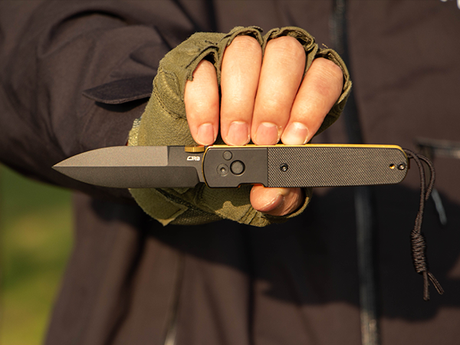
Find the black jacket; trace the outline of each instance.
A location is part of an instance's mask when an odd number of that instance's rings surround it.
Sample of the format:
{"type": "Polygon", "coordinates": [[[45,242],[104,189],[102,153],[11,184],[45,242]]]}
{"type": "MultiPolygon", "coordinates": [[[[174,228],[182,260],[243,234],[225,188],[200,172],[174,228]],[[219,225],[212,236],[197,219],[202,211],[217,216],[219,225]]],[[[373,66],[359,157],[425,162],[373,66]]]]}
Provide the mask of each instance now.
{"type": "MultiPolygon", "coordinates": [[[[32,178],[75,189],[76,241],[50,325],[46,344],[163,344],[167,338],[183,344],[357,344],[360,340],[356,238],[352,191],[348,188],[319,190],[305,213],[285,224],[257,230],[225,221],[198,227],[161,226],[142,213],[126,191],[107,190],[77,183],[54,172],[50,166],[67,157],[93,148],[123,144],[134,119],[140,116],[150,92],[148,88],[162,56],[197,30],[226,32],[237,25],[258,25],[265,29],[293,25],[307,29],[319,42],[331,47],[333,1],[280,1],[177,0],[131,1],[58,1],[0,2],[0,129],[0,160],[32,178]]],[[[351,74],[365,142],[386,143],[412,148],[423,138],[460,142],[457,99],[459,94],[460,12],[455,2],[403,0],[370,1],[348,0],[348,31],[351,74]]],[[[437,185],[449,222],[442,230],[433,203],[428,205],[423,228],[428,238],[431,268],[446,290],[444,297],[433,294],[429,304],[422,302],[421,278],[414,273],[409,252],[409,235],[417,211],[418,174],[413,171],[402,185],[375,188],[377,223],[380,318],[382,344],[457,344],[460,334],[459,264],[460,188],[457,178],[460,170],[460,160],[436,152],[434,159],[438,174],[437,185]]],[[[341,120],[318,138],[316,142],[348,142],[341,120]]]]}

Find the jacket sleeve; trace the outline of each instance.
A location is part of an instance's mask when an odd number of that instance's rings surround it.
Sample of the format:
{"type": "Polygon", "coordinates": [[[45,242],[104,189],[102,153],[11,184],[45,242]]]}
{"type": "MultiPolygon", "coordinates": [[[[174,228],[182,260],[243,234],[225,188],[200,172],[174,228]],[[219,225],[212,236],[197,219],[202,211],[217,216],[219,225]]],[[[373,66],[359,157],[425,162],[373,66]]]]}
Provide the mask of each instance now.
{"type": "MultiPolygon", "coordinates": [[[[110,189],[87,185],[70,179],[52,170],[52,165],[72,155],[95,148],[125,144],[131,127],[144,111],[144,105],[152,91],[152,81],[158,68],[162,71],[159,61],[168,51],[172,57],[178,52],[174,48],[196,31],[203,31],[175,0],[157,0],[153,1],[49,1],[20,3],[9,1],[0,3],[0,27],[1,33],[0,62],[3,67],[0,77],[0,124],[4,133],[0,138],[0,161],[29,176],[62,186],[81,190],[90,194],[134,201],[128,191],[121,189],[110,189]]],[[[183,224],[196,224],[226,218],[253,225],[263,226],[286,219],[266,216],[255,211],[250,205],[248,187],[221,193],[201,186],[194,191],[175,191],[153,190],[133,193],[137,201],[145,211],[164,224],[172,222],[183,224]],[[236,210],[234,204],[243,205],[236,210]],[[161,210],[161,217],[155,216],[161,210]]],[[[191,140],[183,113],[171,127],[167,121],[162,125],[145,115],[152,107],[147,106],[139,128],[140,138],[148,136],[150,141],[137,144],[152,145],[185,144],[191,140]],[[181,138],[174,142],[162,142],[165,132],[168,138],[183,132],[181,138]],[[153,130],[143,136],[144,129],[151,121],[153,130]]],[[[319,55],[332,59],[346,70],[339,57],[333,51],[321,50],[307,32],[288,29],[272,30],[264,38],[260,37],[261,44],[279,35],[293,35],[303,42],[310,62],[319,55]]],[[[331,124],[339,115],[351,85],[348,80],[340,100],[326,120],[323,129],[331,124]]],[[[223,35],[229,43],[236,32],[228,34],[210,34],[219,46],[223,35]]],[[[169,108],[176,106],[183,110],[182,90],[178,90],[179,103],[167,102],[169,108]]],[[[216,57],[216,70],[225,47],[221,46],[216,57]]],[[[181,78],[178,84],[172,79],[174,85],[184,86],[185,79],[181,78]]],[[[191,76],[194,64],[189,64],[187,71],[191,76]]],[[[308,192],[304,207],[309,202],[308,192]]]]}
{"type": "Polygon", "coordinates": [[[196,29],[174,1],[159,0],[154,2],[138,1],[30,1],[26,2],[0,1],[0,125],[2,134],[0,138],[0,161],[28,176],[47,182],[84,191],[93,194],[132,199],[127,191],[94,187],[71,180],[52,170],[52,165],[72,155],[95,148],[125,144],[134,119],[141,115],[145,99],[150,96],[152,80],[156,72],[158,62],[168,51],[193,33],[196,29]]]}

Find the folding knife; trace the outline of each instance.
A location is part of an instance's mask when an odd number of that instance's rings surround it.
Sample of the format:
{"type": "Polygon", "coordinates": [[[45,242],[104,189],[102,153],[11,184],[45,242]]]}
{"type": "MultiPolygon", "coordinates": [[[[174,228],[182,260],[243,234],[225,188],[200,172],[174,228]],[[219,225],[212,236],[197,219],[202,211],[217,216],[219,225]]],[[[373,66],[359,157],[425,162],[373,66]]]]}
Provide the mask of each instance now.
{"type": "Polygon", "coordinates": [[[242,146],[215,145],[204,147],[164,146],[108,147],[85,152],[69,158],[52,167],[58,171],[74,179],[94,185],[121,188],[148,188],[193,187],[203,182],[210,187],[237,187],[243,184],[261,184],[267,187],[315,187],[395,184],[401,182],[405,177],[409,168],[408,159],[403,149],[395,145],[356,145],[308,144],[300,146],[277,145],[261,146],[250,145],[242,146]]]}

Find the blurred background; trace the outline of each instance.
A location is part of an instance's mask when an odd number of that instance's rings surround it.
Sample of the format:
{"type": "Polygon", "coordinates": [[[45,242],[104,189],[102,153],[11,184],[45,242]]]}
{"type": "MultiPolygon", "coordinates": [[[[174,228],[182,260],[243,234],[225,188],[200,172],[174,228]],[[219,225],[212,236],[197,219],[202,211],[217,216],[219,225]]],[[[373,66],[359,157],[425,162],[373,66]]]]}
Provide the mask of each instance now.
{"type": "Polygon", "coordinates": [[[48,321],[55,297],[60,288],[60,282],[72,245],[72,232],[71,193],[65,190],[32,181],[21,176],[0,164],[0,345],[30,345],[41,344],[46,331],[48,321]]]}

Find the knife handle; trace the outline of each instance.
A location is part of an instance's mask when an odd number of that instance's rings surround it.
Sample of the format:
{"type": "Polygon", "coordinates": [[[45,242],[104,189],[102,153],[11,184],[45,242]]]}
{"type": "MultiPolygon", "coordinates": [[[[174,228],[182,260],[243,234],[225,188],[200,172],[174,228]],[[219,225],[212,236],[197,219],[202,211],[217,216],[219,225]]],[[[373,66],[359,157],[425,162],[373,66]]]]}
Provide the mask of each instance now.
{"type": "Polygon", "coordinates": [[[205,181],[209,187],[237,187],[243,184],[262,184],[267,187],[320,187],[395,184],[400,182],[405,178],[408,168],[408,161],[404,152],[399,146],[391,145],[358,145],[311,144],[299,146],[278,145],[264,146],[249,145],[245,146],[231,146],[219,145],[207,147],[203,161],[203,172],[205,181]]]}

